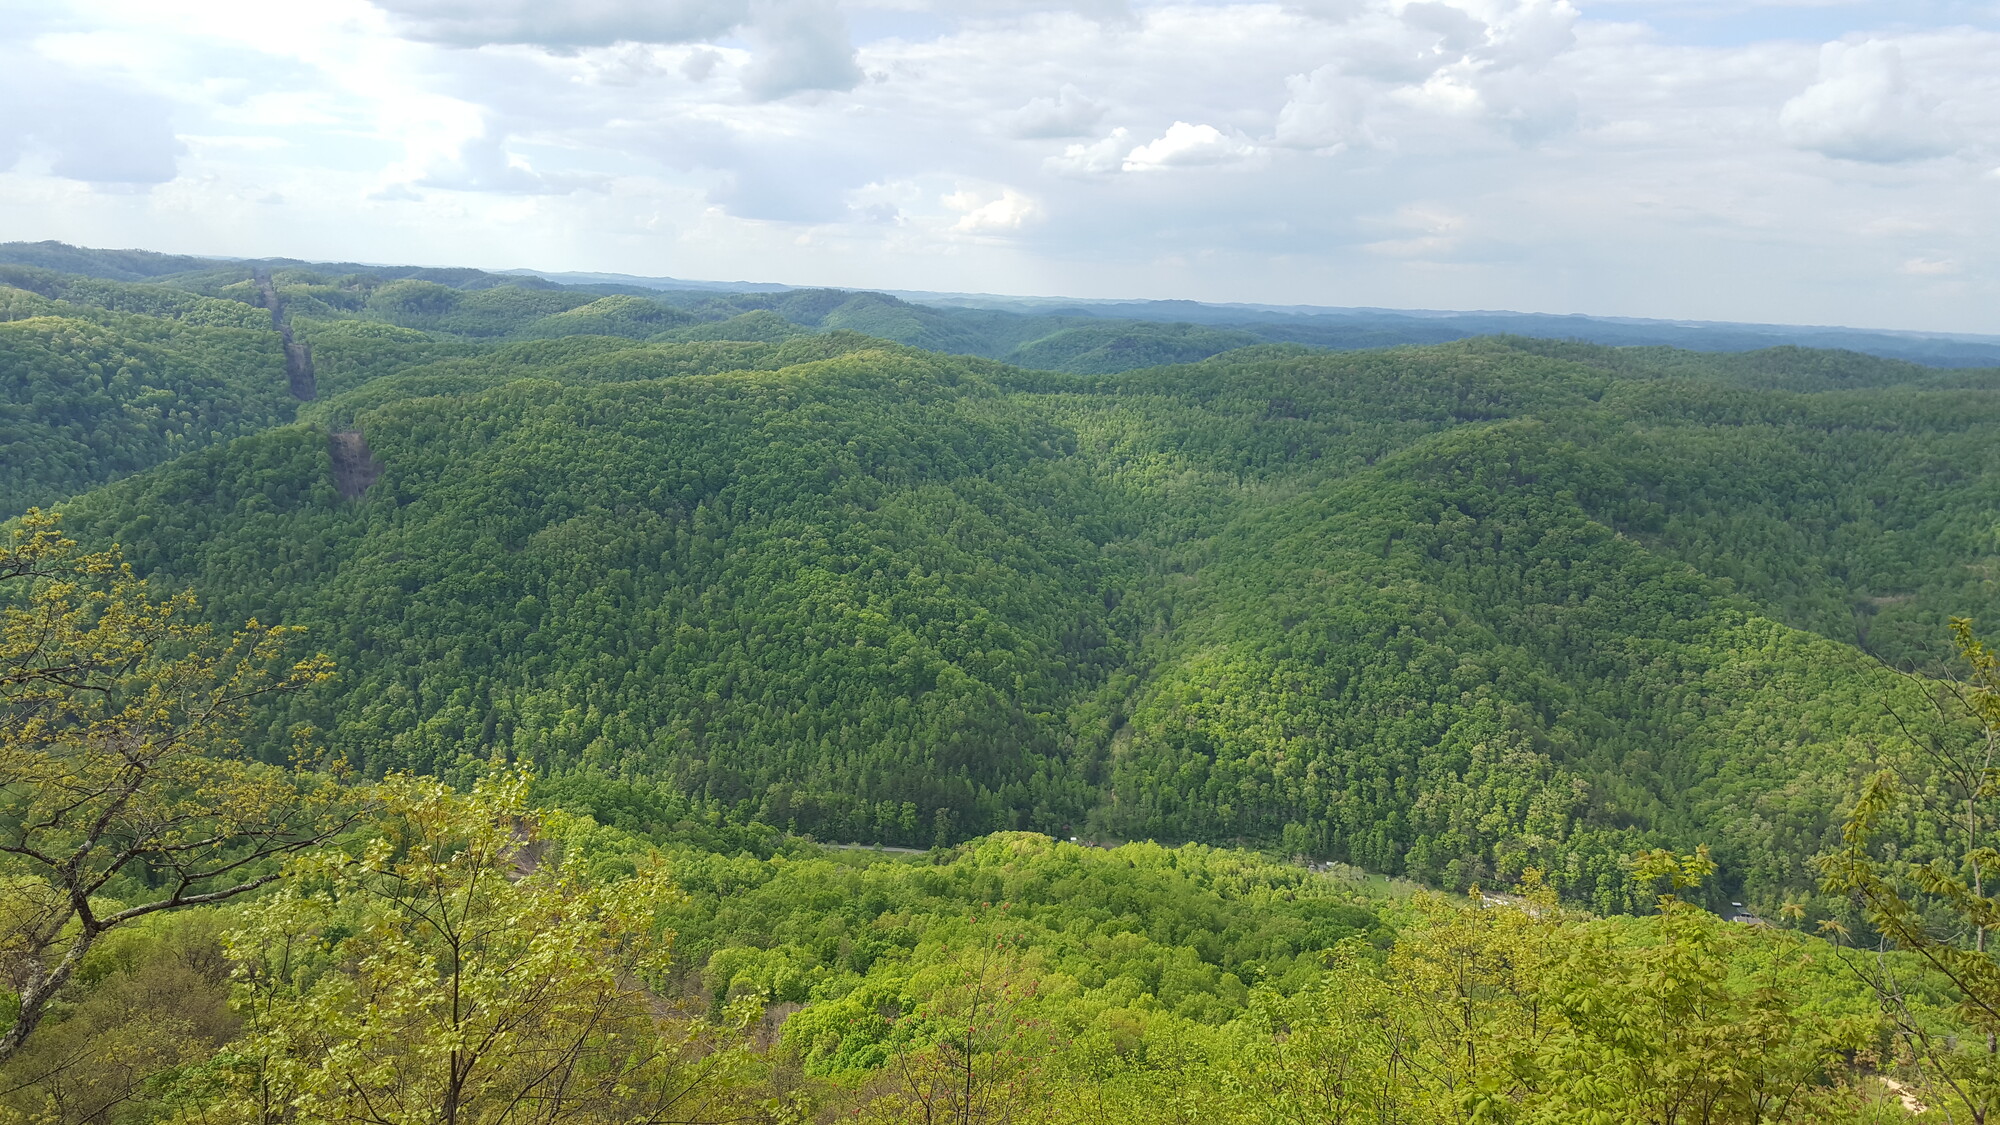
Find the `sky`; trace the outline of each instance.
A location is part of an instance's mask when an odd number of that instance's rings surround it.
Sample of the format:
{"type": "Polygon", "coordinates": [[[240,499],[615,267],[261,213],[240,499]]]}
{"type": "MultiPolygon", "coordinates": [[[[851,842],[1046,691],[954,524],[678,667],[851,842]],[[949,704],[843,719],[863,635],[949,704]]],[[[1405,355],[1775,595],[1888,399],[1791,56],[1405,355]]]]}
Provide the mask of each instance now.
{"type": "Polygon", "coordinates": [[[907,290],[1565,313],[2000,333],[2000,0],[1290,0],[1283,2],[1105,0],[100,0],[0,0],[0,238],[218,255],[580,271],[907,290]]]}

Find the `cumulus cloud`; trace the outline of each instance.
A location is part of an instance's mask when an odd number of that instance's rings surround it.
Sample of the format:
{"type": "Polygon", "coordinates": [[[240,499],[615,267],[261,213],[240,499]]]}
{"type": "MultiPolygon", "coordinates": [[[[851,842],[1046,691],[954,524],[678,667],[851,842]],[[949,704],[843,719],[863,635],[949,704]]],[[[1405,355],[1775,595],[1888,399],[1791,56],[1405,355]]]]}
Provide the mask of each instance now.
{"type": "Polygon", "coordinates": [[[1336,150],[1370,141],[1366,122],[1367,108],[1376,91],[1370,82],[1344,74],[1337,65],[1325,65],[1306,75],[1292,75],[1287,80],[1288,99],[1277,116],[1274,139],[1281,146],[1321,150],[1336,150]]]}
{"type": "Polygon", "coordinates": [[[1044,170],[1057,175],[1076,177],[1106,174],[1119,171],[1124,163],[1126,153],[1133,147],[1127,129],[1119,127],[1100,140],[1089,143],[1074,143],[1066,146],[1061,154],[1047,158],[1044,162],[1044,170]]]}
{"type": "Polygon", "coordinates": [[[1568,0],[1519,0],[1506,6],[1501,14],[1483,29],[1484,41],[1471,48],[1467,54],[1500,70],[1543,65],[1576,45],[1575,25],[1581,14],[1568,0]]]}
{"type": "Polygon", "coordinates": [[[1419,0],[1405,5],[1398,14],[1405,25],[1413,31],[1426,34],[1431,40],[1431,51],[1451,56],[1461,56],[1487,40],[1489,29],[1487,24],[1462,7],[1436,0],[1419,0]]]}
{"type": "Polygon", "coordinates": [[[722,55],[716,51],[705,47],[690,52],[682,62],[679,69],[683,76],[694,82],[705,82],[713,73],[722,60],[722,55]]]}
{"type": "Polygon", "coordinates": [[[1906,275],[1930,277],[1955,275],[1963,271],[1957,260],[1941,256],[1927,256],[1909,259],[1902,264],[1898,271],[1906,275]]]}
{"type": "Polygon", "coordinates": [[[891,197],[869,192],[867,185],[880,178],[880,164],[837,135],[814,138],[765,138],[723,137],[713,140],[699,161],[700,175],[711,182],[706,192],[708,199],[735,217],[765,221],[822,224],[851,218],[856,200],[908,202],[909,196],[891,197]]]}
{"type": "Polygon", "coordinates": [[[1056,138],[1080,136],[1089,133],[1105,113],[1105,107],[1100,103],[1084,96],[1076,86],[1066,83],[1055,97],[1037,97],[1002,118],[1003,129],[1008,135],[1019,138],[1056,138]]]}
{"type": "Polygon", "coordinates": [[[987,234],[1017,230],[1040,215],[1040,208],[1035,200],[1011,188],[994,190],[963,189],[944,196],[941,201],[947,208],[961,215],[951,229],[960,233],[987,234]]]}
{"type": "Polygon", "coordinates": [[[1937,103],[1910,85],[1899,46],[1890,42],[1872,40],[1856,43],[1829,43],[1821,49],[1818,81],[1783,105],[1778,122],[1791,145],[1841,159],[1878,163],[1894,163],[1944,155],[1953,147],[1936,113],[1937,103]]]}
{"type": "Polygon", "coordinates": [[[1132,149],[1122,160],[1122,170],[1130,172],[1165,170],[1169,168],[1225,164],[1239,160],[1254,153],[1256,147],[1209,125],[1176,121],[1157,139],[1132,149]]]}
{"type": "Polygon", "coordinates": [[[1581,14],[1566,0],[1492,0],[1482,3],[1421,0],[1397,8],[1386,4],[1351,5],[1340,14],[1345,28],[1325,64],[1287,79],[1287,98],[1277,116],[1273,139],[1280,146],[1332,152],[1383,142],[1380,132],[1422,127],[1424,119],[1486,123],[1527,144],[1573,126],[1579,99],[1551,72],[1552,64],[1576,47],[1575,25],[1581,14]],[[1394,121],[1397,107],[1414,115],[1414,121],[1394,121]]]}
{"type": "Polygon", "coordinates": [[[1380,224],[1396,231],[1398,236],[1364,244],[1364,249],[1371,253],[1394,258],[1417,259],[1433,259],[1447,255],[1459,248],[1468,221],[1464,215],[1434,206],[1408,205],[1398,209],[1394,215],[1380,224]]]}
{"type": "Polygon", "coordinates": [[[503,137],[486,132],[462,142],[455,153],[435,162],[413,181],[414,186],[451,190],[516,194],[566,194],[580,188],[602,186],[605,177],[567,173],[545,174],[537,171],[524,157],[507,151],[503,137]]]}
{"type": "Polygon", "coordinates": [[[856,6],[894,10],[936,13],[954,17],[982,19],[1050,13],[1074,14],[1102,22],[1130,22],[1134,17],[1128,0],[854,0],[856,6]]]}
{"type": "Polygon", "coordinates": [[[42,0],[59,17],[0,38],[0,161],[12,168],[0,217],[18,236],[122,239],[171,213],[179,249],[508,264],[997,291],[1155,292],[1279,302],[1503,306],[1732,318],[1930,322],[1993,331],[2000,149],[2000,34],[1912,16],[1889,27],[1878,4],[1826,7],[1845,39],[1822,59],[1818,41],[1689,39],[1653,5],[1510,0],[393,0],[278,7],[255,21],[211,0],[42,0]],[[285,245],[262,245],[255,199],[276,188],[286,197],[285,245]],[[62,177],[174,185],[151,200],[74,189],[62,177]],[[1804,159],[1790,144],[1876,165],[1804,159]]]}
{"type": "Polygon", "coordinates": [[[1292,10],[1311,17],[1332,22],[1346,22],[1366,8],[1366,0],[1295,0],[1286,6],[1292,10]]]}

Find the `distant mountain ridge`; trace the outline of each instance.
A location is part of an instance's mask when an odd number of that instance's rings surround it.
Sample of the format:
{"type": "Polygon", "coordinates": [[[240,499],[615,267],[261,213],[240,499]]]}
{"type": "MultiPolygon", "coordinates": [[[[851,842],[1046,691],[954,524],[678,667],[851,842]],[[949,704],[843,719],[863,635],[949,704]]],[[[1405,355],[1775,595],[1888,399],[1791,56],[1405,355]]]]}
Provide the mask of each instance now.
{"type": "MultiPolygon", "coordinates": [[[[1696,321],[1502,311],[1404,310],[1301,305],[1215,304],[1183,300],[1076,299],[898,290],[841,289],[841,293],[878,294],[949,315],[956,312],[1193,325],[1250,334],[1261,342],[1301,344],[1338,350],[1447,342],[1480,336],[1507,335],[1573,340],[1613,346],[1666,346],[1698,351],[1733,352],[1788,346],[1847,350],[1945,368],[2000,366],[2000,335],[1696,321]]],[[[814,288],[764,282],[721,282],[594,272],[413,267],[259,259],[258,265],[360,273],[425,281],[467,289],[515,285],[533,288],[557,286],[610,294],[775,295],[814,288]]],[[[99,250],[48,241],[0,243],[0,265],[23,265],[121,281],[155,280],[236,263],[236,259],[167,255],[141,250],[99,250]]],[[[1199,359],[1183,340],[1162,361],[1199,359]]],[[[911,340],[929,348],[940,344],[911,340]]]]}
{"type": "MultiPolygon", "coordinates": [[[[1490,334],[1573,340],[1613,346],[1665,346],[1704,351],[1745,351],[1780,346],[1844,349],[1942,367],[1982,367],[2000,364],[2000,335],[1567,314],[1534,313],[1499,310],[1451,310],[1201,302],[1177,299],[1092,299],[884,289],[867,290],[933,308],[987,310],[1033,316],[1087,317],[1237,328],[1261,327],[1265,339],[1341,349],[1439,343],[1490,334]]],[[[798,287],[746,282],[701,282],[620,274],[511,270],[505,273],[536,276],[562,283],[615,284],[656,289],[770,293],[798,287]]]]}

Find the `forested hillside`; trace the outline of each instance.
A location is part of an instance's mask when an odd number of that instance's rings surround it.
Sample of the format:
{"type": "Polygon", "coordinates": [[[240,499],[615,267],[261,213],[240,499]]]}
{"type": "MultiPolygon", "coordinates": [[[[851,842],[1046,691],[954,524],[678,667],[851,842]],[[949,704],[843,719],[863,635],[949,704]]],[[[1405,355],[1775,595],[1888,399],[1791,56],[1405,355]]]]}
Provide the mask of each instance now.
{"type": "Polygon", "coordinates": [[[1975,1047],[1993,1030],[1979,941],[2000,664],[1956,618],[2000,623],[2000,374],[1793,348],[1722,355],[1509,337],[1339,353],[1205,328],[939,311],[844,291],[680,295],[555,286],[473,271],[347,271],[129,258],[109,263],[144,282],[8,267],[0,276],[0,495],[12,517],[0,567],[0,1121],[367,1121],[384,1098],[428,1106],[468,1067],[488,1077],[452,1094],[504,1121],[912,1121],[944,1104],[1050,1122],[1670,1120],[1895,1120],[1903,1076],[1952,1113],[1997,1103],[1975,1047]],[[315,398],[294,397],[278,325],[310,351],[315,398]],[[1720,920],[1736,906],[1828,940],[1720,920]],[[1421,888],[1519,892],[1468,904],[1421,888]]]}
{"type": "Polygon", "coordinates": [[[293,416],[280,341],[265,314],[246,305],[159,286],[127,286],[19,268],[0,268],[0,448],[0,512],[18,513],[222,440],[268,428],[293,416]]]}
{"type": "Polygon", "coordinates": [[[68,503],[71,524],[93,543],[121,542],[144,573],[199,589],[218,615],[306,625],[343,667],[341,684],[261,713],[260,753],[276,757],[302,723],[366,771],[453,771],[498,749],[556,772],[590,769],[662,783],[748,818],[827,838],[927,847],[997,830],[1255,844],[1458,887],[1544,869],[1561,892],[1606,910],[1628,903],[1621,858],[1642,847],[1712,845],[1722,868],[1706,893],[1772,903],[1810,888],[1805,861],[1832,841],[1842,800],[1894,732],[1879,700],[1907,687],[1886,669],[1943,669],[1950,616],[1996,617],[2000,376],[1794,348],[1722,356],[1513,338],[1342,354],[1255,343],[1189,365],[1131,368],[1146,358],[1246,343],[1218,330],[1092,323],[1001,344],[1036,370],[888,342],[895,335],[947,348],[1046,327],[998,312],[955,321],[890,298],[816,290],[675,297],[573,289],[471,271],[271,272],[282,316],[313,357],[319,398],[296,404],[254,268],[217,265],[141,285],[10,267],[0,334],[9,379],[7,499],[15,511],[140,473],[68,503]]]}
{"type": "MultiPolygon", "coordinates": [[[[750,817],[821,837],[926,847],[1000,829],[1256,844],[1459,887],[1543,868],[1563,893],[1606,910],[1629,903],[1622,858],[1641,847],[1712,845],[1722,868],[1707,893],[1772,903],[1811,889],[1805,861],[1833,840],[1843,795],[1877,762],[1891,667],[1942,668],[1950,615],[1993,615],[1999,406],[1989,375],[1793,349],[1726,357],[1509,339],[1362,353],[1257,344],[1189,365],[1087,375],[1034,371],[893,344],[838,325],[892,329],[898,306],[834,293],[713,297],[698,312],[634,296],[279,271],[273,279],[320,372],[320,396],[286,425],[205,449],[68,504],[70,523],[91,542],[120,542],[144,572],[200,590],[219,616],[304,624],[343,668],[340,684],[261,715],[269,756],[303,723],[365,770],[453,771],[498,749],[557,772],[588,768],[668,785],[750,817]],[[333,486],[352,439],[381,474],[352,501],[333,486]]],[[[188,311],[247,296],[252,282],[206,276],[188,311]]],[[[1080,367],[1123,344],[1075,336],[1080,367]]]]}
{"type": "MultiPolygon", "coordinates": [[[[285,627],[210,628],[187,595],[156,595],[109,551],[83,550],[53,516],[31,512],[0,544],[0,898],[7,942],[0,946],[0,1113],[52,1125],[381,1120],[730,1123],[1012,1121],[1039,1125],[1371,1119],[1421,1125],[1495,1118],[1674,1121],[1690,1106],[1709,1123],[1889,1122],[1908,1112],[1982,1113],[1995,1097],[1977,1042],[1995,997],[1984,954],[1914,934],[1866,839],[1901,802],[1887,777],[1871,781],[1848,824],[1848,844],[1820,864],[1828,889],[1857,891],[1857,925],[1903,948],[1869,949],[1726,921],[1686,899],[1714,870],[1706,850],[1629,856],[1625,882],[1641,916],[1602,918],[1568,909],[1533,869],[1507,894],[1464,901],[1353,871],[1319,872],[1241,851],[1144,843],[1105,849],[1012,832],[909,854],[821,847],[654,780],[619,780],[588,766],[539,777],[499,756],[456,764],[457,785],[404,772],[357,777],[301,728],[285,765],[246,760],[236,741],[257,699],[308,692],[336,671],[326,656],[288,657],[285,627]]],[[[1946,868],[1929,869],[1930,906],[1975,919],[1983,902],[1946,868]]],[[[2000,662],[1960,630],[1976,699],[1994,700],[2000,662]]],[[[1973,803],[1966,848],[1991,827],[1973,803]]]]}

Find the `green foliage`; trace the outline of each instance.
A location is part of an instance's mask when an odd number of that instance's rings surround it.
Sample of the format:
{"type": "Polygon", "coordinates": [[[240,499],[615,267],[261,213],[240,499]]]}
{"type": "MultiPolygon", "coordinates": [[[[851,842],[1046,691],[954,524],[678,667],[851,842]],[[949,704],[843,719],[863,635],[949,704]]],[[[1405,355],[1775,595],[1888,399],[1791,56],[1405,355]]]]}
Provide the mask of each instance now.
{"type": "Polygon", "coordinates": [[[629,295],[613,295],[537,320],[517,333],[523,335],[555,337],[577,335],[594,335],[644,338],[696,321],[695,316],[656,301],[629,295]]]}
{"type": "Polygon", "coordinates": [[[377,322],[353,320],[319,320],[295,315],[293,322],[295,338],[310,347],[320,400],[336,396],[382,378],[453,357],[482,354],[478,345],[377,322]]]}
{"type": "Polygon", "coordinates": [[[248,706],[260,697],[321,683],[330,673],[322,656],[289,664],[282,657],[293,629],[254,622],[221,637],[202,621],[192,592],[158,599],[116,552],[86,552],[62,534],[57,519],[31,508],[0,545],[0,975],[14,991],[10,1024],[0,1035],[0,1065],[18,1054],[101,939],[152,915],[218,902],[256,891],[277,878],[276,862],[338,834],[352,817],[326,778],[243,762],[234,736],[248,706]]]}
{"type": "Polygon", "coordinates": [[[288,421],[293,413],[277,337],[265,317],[239,305],[159,289],[82,281],[47,288],[63,296],[55,299],[22,289],[0,286],[0,489],[0,512],[18,513],[163,462],[184,453],[288,421]],[[148,300],[124,299],[139,290],[148,300]],[[152,300],[159,292],[178,299],[152,300]]]}
{"type": "Polygon", "coordinates": [[[729,340],[778,343],[795,336],[804,334],[808,331],[767,310],[758,310],[739,314],[726,319],[676,328],[662,334],[663,339],[688,342],[729,340]]]}
{"type": "Polygon", "coordinates": [[[282,1119],[490,1125],[513,1122],[652,1122],[671,1113],[729,1119],[737,1084],[729,1081],[729,1051],[703,1050],[716,1035],[696,1023],[655,1019],[646,982],[658,979],[670,960],[671,936],[654,932],[652,915],[674,896],[671,883],[657,867],[622,879],[587,882],[537,851],[523,776],[503,774],[483,779],[464,797],[437,783],[395,777],[373,789],[383,811],[382,832],[350,854],[329,849],[297,863],[292,887],[246,910],[227,945],[243,982],[246,1028],[190,1092],[200,1121],[268,1122],[273,1104],[285,1106],[282,1119]]]}
{"type": "Polygon", "coordinates": [[[507,336],[540,319],[593,303],[591,295],[565,290],[534,289],[513,285],[468,292],[430,281],[403,279],[378,286],[368,294],[366,312],[399,326],[480,338],[507,336]]]}
{"type": "Polygon", "coordinates": [[[1198,361],[1228,350],[1259,344],[1261,338],[1246,332],[1180,324],[1155,324],[1139,322],[1115,322],[1066,328],[1017,347],[1005,357],[1008,362],[1026,367],[1056,370],[1082,374],[1107,374],[1135,369],[1198,361]]]}
{"type": "Polygon", "coordinates": [[[1810,898],[1808,858],[1837,839],[1841,803],[1895,726],[1876,701],[1905,688],[1851,645],[1906,664],[1932,660],[1932,620],[1991,606],[2000,487],[1982,392],[1898,387],[1813,393],[1748,389],[1737,376],[1632,371],[1498,342],[1339,355],[1263,346],[1184,366],[1097,377],[1031,372],[823,331],[776,342],[640,342],[598,335],[534,341],[403,369],[309,407],[307,418],[364,431],[384,474],[358,503],[332,493],[323,437],[281,428],[77,501],[76,525],[208,595],[218,612],[308,624],[344,667],[340,689],[264,715],[270,736],[309,723],[364,769],[458,771],[500,747],[556,776],[581,769],[672,786],[708,815],[831,839],[925,847],[995,830],[1249,842],[1453,886],[1511,881],[1535,866],[1568,898],[1607,910],[1635,906],[1621,857],[1646,848],[1711,846],[1720,872],[1701,893],[1712,903],[1810,898]]]}
{"type": "Polygon", "coordinates": [[[329,627],[316,634],[355,670],[340,692],[277,723],[312,722],[364,769],[443,768],[497,740],[552,768],[685,756],[692,790],[725,802],[761,801],[767,822],[830,834],[930,844],[944,809],[949,838],[1026,819],[1058,827],[1081,794],[1041,765],[1064,733],[1056,714],[1064,697],[1094,689],[1116,658],[1093,544],[1047,514],[1086,502],[1076,482],[1050,472],[1061,437],[952,366],[915,353],[862,352],[765,375],[685,376],[659,382],[572,386],[520,382],[485,394],[477,416],[450,400],[415,399],[362,416],[374,452],[392,467],[370,496],[401,495],[380,550],[353,535],[389,509],[317,503],[326,461],[307,433],[279,430],[257,441],[277,476],[232,459],[189,459],[143,485],[153,496],[105,510],[95,530],[148,545],[149,565],[209,542],[227,567],[222,529],[248,515],[289,563],[267,558],[244,597],[268,605],[280,571],[307,580],[292,587],[327,608],[298,603],[285,616],[329,627]],[[405,686],[449,668],[477,669],[478,685],[453,717],[413,722],[405,686]],[[870,747],[872,781],[792,773],[785,745],[870,747]],[[515,475],[523,449],[561,451],[567,468],[542,470],[533,513],[477,499],[515,475]],[[472,601],[441,580],[469,550],[495,563],[472,601]],[[405,667],[359,657],[363,649],[387,656],[380,625],[430,619],[435,625],[406,635],[405,667]],[[596,535],[592,511],[644,511],[641,534],[596,535]],[[824,639],[804,651],[763,642],[778,619],[824,639]],[[638,649],[618,639],[638,614],[657,638],[638,649]],[[488,599],[505,587],[506,620],[488,616],[488,599]],[[586,705],[575,706],[620,681],[635,688],[586,705]],[[460,629],[452,620],[487,630],[430,647],[460,629]],[[197,512],[180,499],[198,492],[212,499],[197,512]]]}
{"type": "Polygon", "coordinates": [[[1,1071],[0,1113],[7,1119],[61,1125],[157,1121],[172,1111],[170,1087],[175,1076],[200,1067],[239,1031],[241,1021],[231,1007],[230,966],[220,941],[227,922],[219,912],[207,909],[171,917],[153,917],[113,934],[93,950],[76,975],[70,994],[38,1036],[1,1071]]]}
{"type": "MultiPolygon", "coordinates": [[[[2000,962],[1996,962],[1991,933],[2000,923],[2000,895],[1990,888],[2000,856],[1995,847],[1995,798],[2000,792],[2000,658],[1975,635],[1970,621],[1955,618],[1951,632],[1961,660],[1961,679],[1930,683],[1931,707],[1912,713],[1902,726],[1910,755],[1893,759],[1901,769],[1885,769],[1871,777],[1850,811],[1841,846],[1816,861],[1828,891],[1849,898],[1882,942],[1911,953],[1914,966],[1853,954],[1847,962],[1857,978],[1870,985],[1897,1034],[1897,1054],[1927,1078],[1937,1098],[1974,1121],[1988,1121],[2000,1106],[2000,962]],[[1963,1045],[1947,1029],[1957,1025],[1980,1035],[1963,1045]],[[1946,983],[1944,989],[1926,989],[1925,975],[1946,983]],[[1941,1019],[1941,1007],[1952,1002],[1954,1021],[1941,1019]]],[[[1842,938],[1844,928],[1828,921],[1821,930],[1842,938]]]]}
{"type": "MultiPolygon", "coordinates": [[[[676,853],[685,903],[667,916],[689,965],[701,968],[700,984],[717,1006],[745,994],[777,1002],[835,1001],[955,950],[984,948],[997,940],[1035,951],[1040,966],[1065,973],[1082,988],[1130,998],[1142,993],[1190,1020],[1219,1022],[1239,1010],[1251,985],[1309,980],[1319,952],[1353,938],[1386,946],[1392,933],[1358,891],[1250,856],[1195,846],[1172,849],[1141,843],[1104,851],[1025,834],[1003,834],[978,840],[928,862],[832,851],[823,856],[779,855],[768,860],[676,853]]],[[[829,1058],[861,1049],[855,1044],[834,1045],[832,1016],[818,1016],[792,1031],[829,1058]]]]}
{"type": "Polygon", "coordinates": [[[24,315],[73,315],[120,327],[148,339],[175,332],[171,326],[121,319],[117,314],[157,318],[193,327],[259,330],[269,328],[268,314],[235,301],[215,299],[173,287],[119,283],[19,267],[0,267],[0,283],[10,311],[0,314],[0,319],[18,319],[24,315]],[[57,307],[39,306],[22,295],[31,293],[62,304],[57,307]]]}
{"type": "MultiPolygon", "coordinates": [[[[353,1099],[401,1098],[434,1121],[468,1036],[518,1016],[523,1037],[482,1057],[466,1115],[622,1120],[713,1059],[719,1102],[738,1118],[1077,1122],[1885,1120],[1877,1067],[1932,1104],[1979,1116],[1992,1101],[1991,850],[1977,839],[1993,784],[1994,660],[1958,626],[1969,681],[1898,676],[1947,668],[1949,616],[2000,614],[2000,425],[1990,377],[1792,348],[1730,357],[1513,339],[1336,355],[1210,329],[926,308],[874,294],[610,295],[463,271],[331,271],[274,265],[271,277],[319,371],[323,397],[292,414],[271,322],[245,266],[178,276],[179,288],[10,270],[0,294],[0,409],[17,503],[72,493],[67,526],[166,585],[193,584],[214,621],[281,620],[339,659],[339,682],[252,708],[241,745],[276,764],[303,734],[390,784],[380,831],[319,851],[281,895],[236,908],[240,1033],[213,965],[215,919],[114,933],[32,998],[43,1027],[8,1069],[88,1061],[8,1086],[5,1111],[63,1120],[261,1119],[268,1095],[313,1117],[363,1116],[353,1099]],[[1263,857],[1196,844],[1093,847],[1065,837],[1235,843],[1463,888],[1523,885],[1524,897],[1402,900],[1263,857]],[[1826,943],[1723,922],[1701,908],[1729,902],[1908,952],[1844,960],[1826,943]],[[584,1102],[536,1101],[531,1062],[581,1058],[584,1102]],[[357,498],[333,487],[355,444],[358,429],[382,472],[357,498]],[[446,951],[425,915],[467,922],[483,945],[446,951]],[[496,756],[539,767],[531,818],[522,778],[489,776],[496,756]],[[483,1009],[453,1014],[438,999],[446,981],[469,983],[483,1009]],[[119,1005],[186,1006],[184,1017],[117,1021],[119,1005]],[[480,787],[470,802],[401,770],[480,787]]],[[[100,886],[119,911],[158,900],[166,860],[100,886]]],[[[15,863],[0,892],[53,918],[49,880],[15,863]]],[[[57,918],[37,940],[74,948],[73,927],[57,918]]]]}
{"type": "Polygon", "coordinates": [[[202,269],[213,264],[209,260],[137,250],[85,249],[50,240],[35,243],[15,242],[0,244],[0,260],[10,264],[123,281],[139,281],[202,269]]]}

